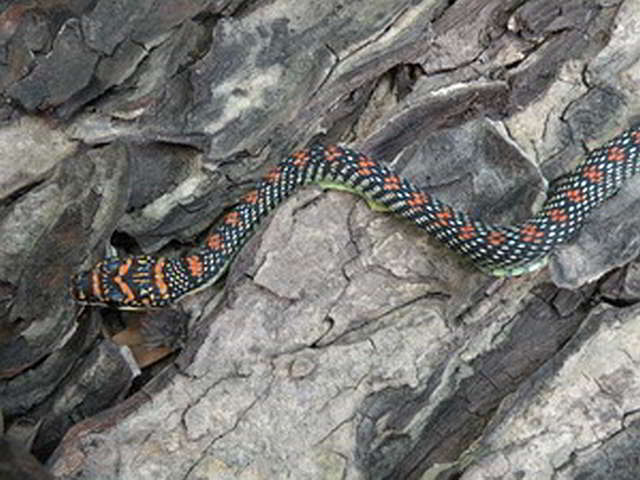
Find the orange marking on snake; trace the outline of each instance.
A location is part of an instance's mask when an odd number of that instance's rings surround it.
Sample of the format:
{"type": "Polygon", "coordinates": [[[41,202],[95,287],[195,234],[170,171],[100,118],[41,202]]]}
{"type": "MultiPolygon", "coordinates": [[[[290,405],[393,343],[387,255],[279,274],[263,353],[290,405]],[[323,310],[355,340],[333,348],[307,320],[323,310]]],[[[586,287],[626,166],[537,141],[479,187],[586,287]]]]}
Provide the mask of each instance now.
{"type": "Polygon", "coordinates": [[[401,188],[400,184],[401,180],[398,176],[394,175],[391,175],[384,178],[383,189],[386,191],[390,191],[397,190],[401,188]]]}
{"type": "Polygon", "coordinates": [[[153,272],[154,284],[161,296],[167,295],[169,290],[168,286],[165,280],[164,268],[166,261],[164,257],[160,257],[157,261],[153,268],[153,272]]]}
{"type": "Polygon", "coordinates": [[[534,225],[528,225],[522,229],[521,234],[521,241],[529,243],[539,243],[541,238],[544,236],[544,233],[538,230],[538,228],[534,225]]]}
{"type": "Polygon", "coordinates": [[[453,217],[452,213],[446,210],[444,211],[439,212],[435,215],[437,216],[439,220],[438,221],[441,225],[446,226],[449,224],[449,220],[453,217]]]}
{"type": "Polygon", "coordinates": [[[358,166],[362,168],[365,168],[372,167],[376,166],[376,163],[367,157],[365,156],[361,156],[358,160],[358,166]]]}
{"type": "Polygon", "coordinates": [[[265,180],[266,181],[270,183],[274,183],[278,182],[281,176],[281,172],[278,168],[274,168],[267,173],[264,178],[265,180]]]}
{"type": "Polygon", "coordinates": [[[124,281],[120,275],[113,276],[113,282],[117,285],[120,290],[126,297],[123,303],[127,304],[132,302],[137,298],[127,283],[124,281]]]}
{"type": "Polygon", "coordinates": [[[325,158],[327,162],[333,162],[341,158],[342,156],[342,152],[336,145],[332,145],[326,149],[326,151],[325,158]]]}
{"type": "Polygon", "coordinates": [[[623,162],[626,158],[625,152],[622,148],[615,146],[609,148],[607,156],[609,161],[614,162],[623,162]]]}
{"type": "Polygon", "coordinates": [[[100,279],[100,275],[97,270],[102,265],[98,263],[91,273],[91,294],[96,297],[100,300],[104,300],[100,279]]]}
{"type": "Polygon", "coordinates": [[[125,276],[131,268],[133,261],[130,257],[125,262],[120,265],[118,269],[118,275],[121,276],[125,276]]]}
{"type": "Polygon", "coordinates": [[[467,224],[469,225],[465,225],[460,228],[459,238],[464,239],[462,240],[467,240],[471,239],[475,237],[475,228],[473,225],[467,224]]]}
{"type": "Polygon", "coordinates": [[[553,209],[548,212],[548,216],[550,217],[552,221],[557,222],[564,222],[568,220],[568,216],[565,210],[561,209],[553,209]]]}
{"type": "Polygon", "coordinates": [[[423,205],[428,202],[428,196],[426,193],[420,192],[412,192],[411,194],[411,198],[407,201],[408,205],[412,207],[415,207],[423,205]]]}
{"type": "Polygon", "coordinates": [[[505,242],[505,235],[501,232],[493,231],[491,232],[490,232],[487,238],[488,243],[492,245],[497,246],[505,242]]]}
{"type": "Polygon", "coordinates": [[[568,199],[574,203],[580,203],[584,201],[585,200],[585,196],[584,195],[580,189],[574,189],[572,190],[568,190],[566,193],[568,199]]]}
{"type": "Polygon", "coordinates": [[[367,176],[372,175],[373,171],[370,167],[376,166],[376,163],[367,157],[363,156],[359,158],[357,163],[358,167],[357,173],[363,176],[367,176]]]}
{"type": "Polygon", "coordinates": [[[292,155],[293,160],[292,164],[297,167],[302,167],[306,166],[309,160],[309,154],[308,150],[302,150],[297,152],[292,155]]]}
{"type": "Polygon", "coordinates": [[[604,172],[600,171],[596,165],[592,165],[583,172],[583,176],[589,180],[593,183],[600,183],[604,177],[604,172]]]}
{"type": "Polygon", "coordinates": [[[185,258],[187,265],[192,276],[197,277],[201,276],[204,271],[204,265],[201,260],[197,255],[192,255],[185,258]]]}

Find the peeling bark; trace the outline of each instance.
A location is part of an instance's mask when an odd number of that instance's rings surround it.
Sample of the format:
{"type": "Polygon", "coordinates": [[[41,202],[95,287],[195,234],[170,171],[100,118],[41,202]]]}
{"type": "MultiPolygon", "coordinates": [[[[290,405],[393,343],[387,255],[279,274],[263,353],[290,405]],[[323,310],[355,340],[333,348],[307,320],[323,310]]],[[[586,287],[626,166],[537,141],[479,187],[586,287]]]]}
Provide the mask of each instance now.
{"type": "Polygon", "coordinates": [[[286,153],[314,142],[348,144],[376,157],[441,199],[495,223],[525,220],[542,200],[550,181],[573,168],[587,152],[638,119],[640,1],[351,1],[323,0],[127,2],[53,1],[0,5],[0,199],[0,403],[11,439],[20,425],[32,425],[33,451],[57,478],[174,478],[511,479],[636,478],[640,473],[637,450],[640,387],[638,289],[640,180],[634,180],[594,214],[577,241],[554,252],[549,269],[521,278],[493,280],[402,221],[369,210],[362,199],[309,187],[280,207],[234,260],[224,285],[197,292],[162,317],[76,307],[66,291],[69,276],[102,258],[109,243],[122,255],[143,252],[173,255],[198,242],[225,209],[286,153]],[[152,345],[174,352],[161,360],[132,346],[139,332],[152,345]]]}

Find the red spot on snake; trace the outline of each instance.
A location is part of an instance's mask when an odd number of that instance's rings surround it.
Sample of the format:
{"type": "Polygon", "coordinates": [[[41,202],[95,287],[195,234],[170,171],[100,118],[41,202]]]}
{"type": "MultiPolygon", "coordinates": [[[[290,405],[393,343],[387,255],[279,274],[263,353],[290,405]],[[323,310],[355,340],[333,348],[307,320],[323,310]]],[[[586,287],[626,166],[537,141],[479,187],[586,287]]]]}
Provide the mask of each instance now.
{"type": "Polygon", "coordinates": [[[467,225],[463,225],[459,230],[459,238],[463,240],[467,240],[471,239],[475,237],[475,228],[473,225],[469,224],[467,225]]]}
{"type": "Polygon", "coordinates": [[[392,191],[397,190],[401,188],[401,180],[398,176],[394,175],[391,175],[384,178],[383,189],[383,190],[388,191],[392,191]]]}
{"type": "Polygon", "coordinates": [[[553,209],[548,212],[549,219],[550,217],[552,221],[557,222],[564,222],[568,220],[568,216],[564,209],[553,209]]]}
{"type": "Polygon", "coordinates": [[[497,246],[505,242],[505,235],[501,232],[495,231],[491,231],[487,237],[487,239],[488,243],[492,245],[497,246]]]}
{"type": "Polygon", "coordinates": [[[412,192],[411,194],[411,198],[407,201],[408,205],[412,207],[416,207],[421,206],[428,202],[428,196],[426,193],[420,192],[412,192]]]}
{"type": "Polygon", "coordinates": [[[607,156],[608,160],[612,162],[621,162],[625,161],[626,157],[626,155],[623,149],[619,147],[615,146],[609,148],[607,156]]]}
{"type": "Polygon", "coordinates": [[[309,160],[309,156],[308,151],[304,150],[303,151],[299,151],[293,154],[292,156],[293,160],[292,164],[297,167],[301,168],[306,166],[307,165],[309,160]]]}
{"type": "Polygon", "coordinates": [[[568,199],[574,203],[580,203],[584,201],[585,200],[585,196],[580,189],[571,189],[573,190],[568,190],[566,193],[568,199]]]}
{"type": "Polygon", "coordinates": [[[358,161],[358,165],[359,167],[364,168],[372,167],[376,166],[376,163],[369,158],[363,155],[364,156],[359,157],[358,161]]]}
{"type": "Polygon", "coordinates": [[[541,238],[544,237],[544,233],[538,229],[535,225],[526,225],[521,231],[521,240],[526,243],[539,243],[541,238]]]}
{"type": "Polygon", "coordinates": [[[204,271],[204,266],[200,258],[196,255],[191,255],[186,257],[186,261],[190,272],[193,277],[201,277],[204,271]]]}
{"type": "Polygon", "coordinates": [[[274,168],[267,173],[264,178],[266,182],[273,183],[277,183],[279,180],[281,176],[281,172],[278,168],[274,168]]]}
{"type": "Polygon", "coordinates": [[[600,183],[604,177],[604,173],[598,169],[598,166],[593,165],[584,170],[583,176],[593,183],[600,183]]]}
{"type": "Polygon", "coordinates": [[[327,162],[333,162],[340,159],[342,157],[343,153],[341,149],[334,145],[331,145],[326,149],[325,158],[327,162]]]}
{"type": "Polygon", "coordinates": [[[449,223],[449,221],[453,216],[452,212],[448,211],[449,210],[446,210],[439,212],[435,215],[439,218],[438,222],[442,225],[447,226],[449,223]]]}
{"type": "Polygon", "coordinates": [[[363,155],[359,158],[357,163],[358,167],[357,173],[363,176],[367,176],[371,175],[374,171],[370,168],[376,166],[376,163],[367,157],[363,155]]]}

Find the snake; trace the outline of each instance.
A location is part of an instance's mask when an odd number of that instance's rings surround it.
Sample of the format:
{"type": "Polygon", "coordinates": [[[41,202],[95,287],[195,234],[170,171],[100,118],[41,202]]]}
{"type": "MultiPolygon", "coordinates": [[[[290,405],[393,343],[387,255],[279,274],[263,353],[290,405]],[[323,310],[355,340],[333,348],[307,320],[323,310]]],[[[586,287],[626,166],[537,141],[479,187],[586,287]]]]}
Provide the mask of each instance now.
{"type": "Polygon", "coordinates": [[[72,277],[70,289],[73,299],[78,303],[136,310],[167,307],[183,297],[217,282],[225,272],[233,259],[264,218],[287,198],[305,185],[317,184],[324,188],[347,191],[362,196],[374,210],[390,212],[406,219],[476,265],[482,272],[499,277],[521,275],[543,268],[553,248],[575,238],[590,212],[617,193],[625,181],[637,173],[640,166],[640,124],[628,129],[601,146],[591,150],[575,169],[551,182],[543,205],[530,219],[515,225],[495,225],[486,223],[452,207],[413,185],[410,181],[395,174],[386,166],[355,150],[337,145],[314,145],[291,154],[273,168],[223,216],[222,221],[208,233],[201,244],[178,256],[135,255],[122,258],[105,258],[90,269],[72,277]]]}

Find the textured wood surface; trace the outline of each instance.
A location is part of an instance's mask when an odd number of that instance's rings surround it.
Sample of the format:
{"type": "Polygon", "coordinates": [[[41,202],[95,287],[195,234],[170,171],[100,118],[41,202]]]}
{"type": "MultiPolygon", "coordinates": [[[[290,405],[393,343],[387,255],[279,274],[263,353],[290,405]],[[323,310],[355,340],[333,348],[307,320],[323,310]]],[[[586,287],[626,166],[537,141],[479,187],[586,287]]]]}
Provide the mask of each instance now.
{"type": "Polygon", "coordinates": [[[449,1],[371,0],[177,1],[22,1],[0,6],[0,312],[0,404],[11,441],[27,429],[33,439],[32,451],[58,479],[199,479],[308,478],[319,479],[619,479],[639,476],[638,441],[640,323],[637,255],[640,248],[640,181],[634,181],[596,213],[577,241],[553,254],[550,267],[526,278],[491,279],[402,221],[369,210],[364,202],[347,194],[308,188],[282,206],[237,257],[224,284],[188,297],[177,310],[154,316],[79,308],[68,298],[68,276],[102,258],[109,243],[121,253],[175,253],[196,243],[227,207],[284,154],[314,142],[343,142],[377,158],[444,200],[492,222],[509,223],[527,218],[543,198],[548,182],[571,169],[585,153],[640,118],[640,1],[449,1]]]}

